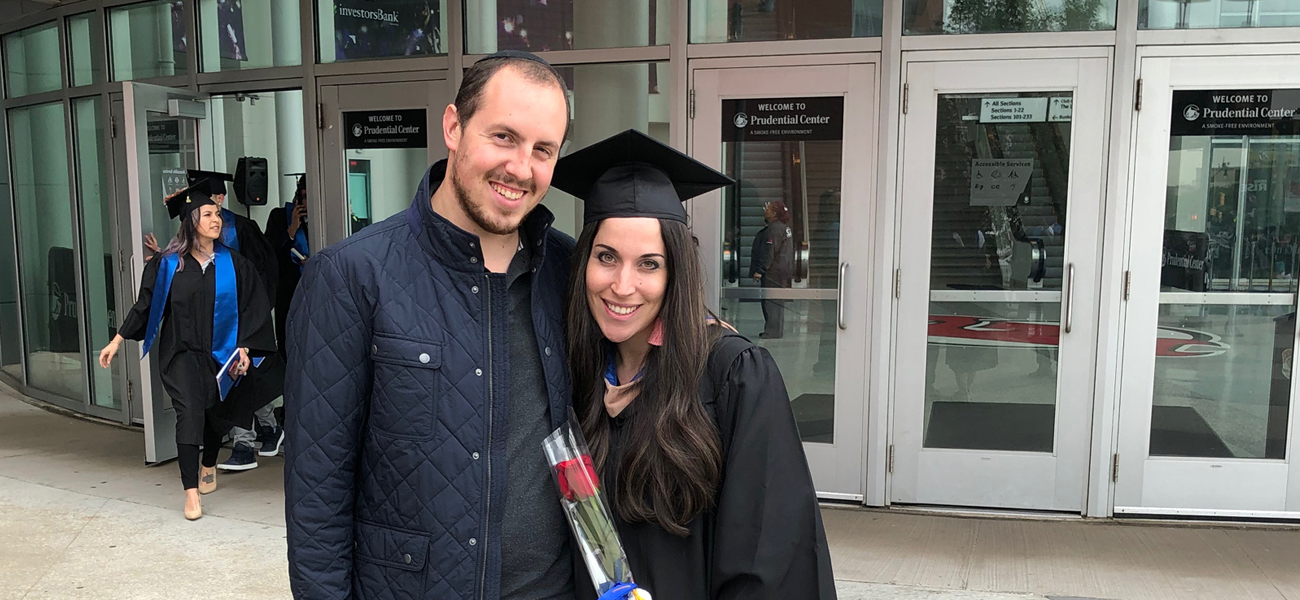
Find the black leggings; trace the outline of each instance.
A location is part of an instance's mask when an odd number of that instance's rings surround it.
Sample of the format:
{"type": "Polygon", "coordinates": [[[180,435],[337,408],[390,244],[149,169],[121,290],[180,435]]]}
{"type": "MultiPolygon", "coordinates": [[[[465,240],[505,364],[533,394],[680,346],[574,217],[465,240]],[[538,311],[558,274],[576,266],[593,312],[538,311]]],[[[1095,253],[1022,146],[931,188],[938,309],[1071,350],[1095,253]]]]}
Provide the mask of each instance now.
{"type": "MultiPolygon", "coordinates": [[[[198,487],[200,456],[200,447],[192,444],[177,444],[179,465],[183,487],[188,490],[198,487]]],[[[202,465],[208,468],[215,467],[217,463],[217,457],[222,445],[225,433],[215,431],[210,420],[205,418],[202,453],[202,465]]]]}

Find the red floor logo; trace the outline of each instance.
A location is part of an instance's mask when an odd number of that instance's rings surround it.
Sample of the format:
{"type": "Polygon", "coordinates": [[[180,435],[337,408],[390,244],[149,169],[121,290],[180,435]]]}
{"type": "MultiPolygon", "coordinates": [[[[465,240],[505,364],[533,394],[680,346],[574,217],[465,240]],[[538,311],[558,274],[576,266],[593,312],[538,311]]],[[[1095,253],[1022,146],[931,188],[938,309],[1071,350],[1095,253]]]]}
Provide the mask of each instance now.
{"type": "MultiPolygon", "coordinates": [[[[1027,349],[1052,348],[1059,346],[1059,324],[964,316],[942,316],[932,315],[928,323],[929,342],[941,345],[1027,349]]],[[[1206,332],[1183,328],[1159,327],[1156,344],[1156,356],[1191,358],[1218,356],[1229,350],[1230,346],[1222,341],[1219,336],[1206,332]]]]}

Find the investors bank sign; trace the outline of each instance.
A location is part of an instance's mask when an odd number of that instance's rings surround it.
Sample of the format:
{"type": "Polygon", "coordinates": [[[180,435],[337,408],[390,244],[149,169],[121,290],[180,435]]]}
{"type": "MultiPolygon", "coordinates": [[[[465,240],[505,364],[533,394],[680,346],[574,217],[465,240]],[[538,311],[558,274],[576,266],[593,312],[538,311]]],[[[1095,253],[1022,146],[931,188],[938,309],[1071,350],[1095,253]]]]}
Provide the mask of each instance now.
{"type": "Polygon", "coordinates": [[[842,97],[822,97],[724,100],[722,107],[722,141],[727,142],[760,141],[802,141],[841,140],[843,135],[844,101],[842,97]]]}
{"type": "Polygon", "coordinates": [[[1171,136],[1281,136],[1300,135],[1300,89],[1255,90],[1186,90],[1174,91],[1171,115],[1171,136]]]}

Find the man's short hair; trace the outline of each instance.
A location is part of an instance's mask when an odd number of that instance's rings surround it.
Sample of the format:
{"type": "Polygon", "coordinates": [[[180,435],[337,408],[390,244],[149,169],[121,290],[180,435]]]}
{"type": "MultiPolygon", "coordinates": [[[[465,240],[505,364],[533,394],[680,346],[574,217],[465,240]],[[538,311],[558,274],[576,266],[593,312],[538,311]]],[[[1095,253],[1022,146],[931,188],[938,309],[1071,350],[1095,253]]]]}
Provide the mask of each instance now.
{"type": "Polygon", "coordinates": [[[480,108],[484,91],[489,81],[503,68],[510,67],[529,81],[543,85],[552,84],[558,87],[565,99],[566,123],[564,138],[561,142],[568,139],[572,125],[570,101],[565,81],[556,69],[540,58],[530,53],[515,51],[504,51],[486,57],[474,63],[465,73],[454,102],[461,124],[467,123],[480,108]]]}

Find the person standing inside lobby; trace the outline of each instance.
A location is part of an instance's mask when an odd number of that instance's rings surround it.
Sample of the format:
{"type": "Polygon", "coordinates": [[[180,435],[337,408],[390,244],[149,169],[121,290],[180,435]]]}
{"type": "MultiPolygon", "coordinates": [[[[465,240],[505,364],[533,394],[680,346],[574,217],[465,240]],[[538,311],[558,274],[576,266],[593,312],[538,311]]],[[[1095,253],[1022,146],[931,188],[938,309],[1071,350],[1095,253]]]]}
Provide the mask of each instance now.
{"type": "Polygon", "coordinates": [[[540,205],[569,128],[569,106],[564,80],[549,64],[530,54],[511,50],[486,57],[467,69],[454,103],[445,109],[441,126],[449,157],[429,167],[407,210],[312,255],[290,311],[287,329],[289,373],[286,384],[286,516],[290,585],[297,600],[369,597],[570,600],[574,592],[569,533],[542,450],[542,439],[566,420],[571,394],[563,333],[563,308],[573,239],[551,227],[553,215],[540,205]]]}
{"type": "MultiPolygon", "coordinates": [[[[793,235],[790,225],[790,211],[783,201],[770,201],[764,207],[765,227],[756,234],[751,248],[750,277],[764,289],[782,289],[791,287],[793,279],[793,235]]],[[[762,302],[765,329],[758,336],[764,339],[778,339],[783,337],[786,305],[784,300],[764,298],[762,302]]]]}

